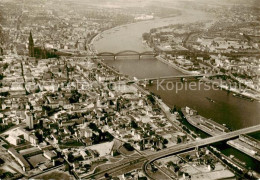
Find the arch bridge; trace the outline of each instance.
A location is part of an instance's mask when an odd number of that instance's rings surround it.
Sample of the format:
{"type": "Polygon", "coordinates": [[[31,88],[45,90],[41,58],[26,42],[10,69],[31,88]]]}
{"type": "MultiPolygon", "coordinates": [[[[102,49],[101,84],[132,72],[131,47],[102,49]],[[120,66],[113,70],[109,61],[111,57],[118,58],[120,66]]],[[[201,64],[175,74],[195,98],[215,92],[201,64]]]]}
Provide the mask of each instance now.
{"type": "Polygon", "coordinates": [[[97,54],[97,56],[102,57],[113,57],[115,61],[118,58],[116,57],[123,56],[138,56],[140,60],[142,57],[143,56],[156,56],[157,54],[155,52],[151,51],[139,52],[132,50],[123,50],[125,51],[116,52],[118,53],[106,52],[101,52],[97,54]]]}

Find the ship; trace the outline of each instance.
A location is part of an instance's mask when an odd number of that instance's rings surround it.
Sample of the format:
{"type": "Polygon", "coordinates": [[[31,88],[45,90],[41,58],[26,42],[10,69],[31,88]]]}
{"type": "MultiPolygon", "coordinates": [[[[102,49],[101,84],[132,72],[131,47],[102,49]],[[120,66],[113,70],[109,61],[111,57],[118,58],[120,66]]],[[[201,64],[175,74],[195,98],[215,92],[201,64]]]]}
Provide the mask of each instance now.
{"type": "Polygon", "coordinates": [[[251,98],[243,95],[241,94],[239,94],[233,93],[233,96],[238,98],[248,100],[252,102],[255,100],[251,98]]]}
{"type": "Polygon", "coordinates": [[[219,124],[213,120],[205,118],[205,117],[198,115],[197,111],[192,109],[188,107],[184,107],[186,108],[181,108],[181,110],[184,116],[189,123],[195,127],[212,136],[223,134],[230,131],[229,130],[227,127],[226,127],[220,124],[219,124]]]}
{"type": "Polygon", "coordinates": [[[241,165],[245,166],[247,164],[245,162],[240,160],[233,155],[231,154],[229,157],[233,160],[241,165]]]}
{"type": "Polygon", "coordinates": [[[213,103],[214,103],[216,102],[212,99],[208,97],[206,97],[206,99],[213,103]]]}

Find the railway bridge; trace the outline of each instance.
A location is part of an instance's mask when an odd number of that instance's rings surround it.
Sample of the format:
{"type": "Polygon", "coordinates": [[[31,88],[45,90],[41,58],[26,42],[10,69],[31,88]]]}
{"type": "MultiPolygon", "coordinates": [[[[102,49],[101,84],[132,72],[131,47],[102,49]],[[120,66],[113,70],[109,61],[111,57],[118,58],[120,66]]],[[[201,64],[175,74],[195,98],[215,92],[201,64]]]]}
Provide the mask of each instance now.
{"type": "Polygon", "coordinates": [[[144,56],[153,56],[153,57],[157,55],[155,52],[151,51],[139,52],[131,50],[124,50],[126,51],[121,51],[116,53],[108,52],[101,52],[97,54],[97,56],[102,57],[113,57],[115,61],[116,60],[118,56],[119,58],[120,56],[122,57],[135,56],[139,58],[140,59],[144,56]]]}

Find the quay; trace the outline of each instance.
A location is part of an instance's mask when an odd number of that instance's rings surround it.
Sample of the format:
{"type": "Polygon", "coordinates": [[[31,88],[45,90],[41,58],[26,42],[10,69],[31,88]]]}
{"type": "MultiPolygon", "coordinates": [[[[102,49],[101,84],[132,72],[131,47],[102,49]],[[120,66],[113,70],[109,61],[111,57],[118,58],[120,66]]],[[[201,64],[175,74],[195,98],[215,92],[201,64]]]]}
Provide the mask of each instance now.
{"type": "Polygon", "coordinates": [[[175,69],[185,74],[196,75],[201,74],[199,72],[193,71],[189,71],[181,68],[174,64],[167,61],[167,60],[160,56],[156,56],[156,59],[164,63],[165,64],[166,64],[175,69]]]}
{"type": "Polygon", "coordinates": [[[242,134],[242,135],[238,136],[240,137],[234,140],[230,140],[226,143],[229,145],[238,150],[242,152],[259,161],[260,161],[260,141],[257,140],[247,135],[242,134]]]}
{"type": "Polygon", "coordinates": [[[204,117],[197,114],[197,111],[194,110],[188,107],[186,107],[181,109],[182,112],[188,122],[197,128],[210,135],[213,136],[224,134],[230,131],[229,130],[227,127],[226,127],[217,123],[214,121],[210,119],[208,119],[204,117]]]}

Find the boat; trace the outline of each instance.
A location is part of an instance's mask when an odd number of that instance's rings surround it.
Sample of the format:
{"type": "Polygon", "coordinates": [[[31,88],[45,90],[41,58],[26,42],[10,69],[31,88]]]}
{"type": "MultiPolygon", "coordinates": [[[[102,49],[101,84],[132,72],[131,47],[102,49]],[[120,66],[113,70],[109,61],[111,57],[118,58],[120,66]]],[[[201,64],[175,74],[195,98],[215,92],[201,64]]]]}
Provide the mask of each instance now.
{"type": "Polygon", "coordinates": [[[139,79],[135,77],[133,77],[134,81],[138,81],[139,79]]]}
{"type": "Polygon", "coordinates": [[[241,164],[239,165],[244,165],[245,167],[246,163],[245,162],[240,160],[237,158],[232,154],[228,156],[237,163],[241,164]]]}
{"type": "Polygon", "coordinates": [[[190,124],[208,134],[213,136],[221,134],[225,132],[229,132],[229,129],[222,125],[215,122],[214,120],[208,119],[204,117],[197,114],[197,111],[192,109],[188,107],[184,108],[181,108],[181,110],[183,114],[186,119],[190,124]]]}
{"type": "Polygon", "coordinates": [[[208,97],[206,97],[206,99],[213,103],[214,103],[216,102],[212,99],[208,97]]]}
{"type": "Polygon", "coordinates": [[[232,154],[228,156],[232,159],[234,158],[234,155],[233,156],[232,154]]]}
{"type": "Polygon", "coordinates": [[[239,158],[234,157],[233,160],[242,165],[245,166],[247,164],[245,162],[238,159],[239,158]]]}

